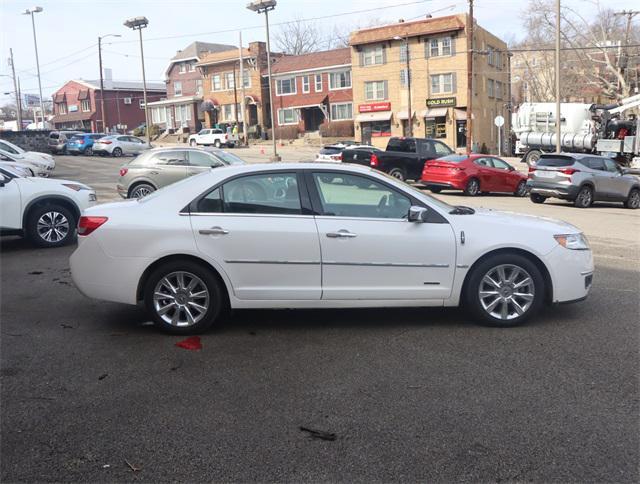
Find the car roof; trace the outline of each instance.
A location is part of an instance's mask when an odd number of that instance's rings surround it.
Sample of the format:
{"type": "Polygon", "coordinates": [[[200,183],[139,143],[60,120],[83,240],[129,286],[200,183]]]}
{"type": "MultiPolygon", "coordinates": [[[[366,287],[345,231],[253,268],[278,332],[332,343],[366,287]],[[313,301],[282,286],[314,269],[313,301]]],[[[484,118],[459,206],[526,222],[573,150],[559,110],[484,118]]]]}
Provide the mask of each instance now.
{"type": "Polygon", "coordinates": [[[584,153],[568,153],[562,152],[560,153],[543,153],[539,158],[572,158],[578,160],[586,158],[590,158],[594,157],[606,159],[610,158],[594,154],[584,153]]]}

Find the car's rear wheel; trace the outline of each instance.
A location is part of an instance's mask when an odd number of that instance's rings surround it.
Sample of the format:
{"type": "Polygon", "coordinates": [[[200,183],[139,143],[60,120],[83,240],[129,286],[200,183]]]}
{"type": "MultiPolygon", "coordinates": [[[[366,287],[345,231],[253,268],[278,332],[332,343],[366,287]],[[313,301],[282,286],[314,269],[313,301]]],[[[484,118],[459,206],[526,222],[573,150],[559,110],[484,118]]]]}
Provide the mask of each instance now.
{"type": "Polygon", "coordinates": [[[631,190],[627,199],[624,203],[624,207],[631,209],[638,209],[640,206],[640,190],[635,188],[631,190]]]}
{"type": "Polygon", "coordinates": [[[117,147],[113,149],[112,154],[115,157],[121,157],[123,154],[123,152],[121,148],[117,147]]]}
{"type": "Polygon", "coordinates": [[[141,183],[134,186],[130,191],[129,198],[135,199],[139,199],[144,197],[156,191],[155,187],[149,184],[145,183],[141,183]]]}
{"type": "Polygon", "coordinates": [[[85,150],[84,155],[87,156],[91,156],[93,155],[93,151],[92,147],[89,147],[85,150]]]}
{"type": "Polygon", "coordinates": [[[26,232],[29,240],[37,246],[46,248],[63,246],[69,243],[74,239],[77,221],[73,213],[67,208],[61,205],[54,204],[50,204],[34,208],[29,214],[27,218],[26,232]]]}
{"type": "Polygon", "coordinates": [[[520,181],[514,193],[515,197],[525,197],[527,194],[528,190],[527,189],[526,182],[527,181],[524,180],[520,181]]]}
{"type": "Polygon", "coordinates": [[[442,188],[440,187],[432,187],[428,189],[433,193],[437,193],[436,194],[441,192],[442,190],[442,188]]]}
{"type": "Polygon", "coordinates": [[[165,331],[176,334],[193,334],[200,333],[208,329],[221,316],[224,302],[223,290],[219,281],[211,272],[200,265],[188,260],[177,260],[158,267],[149,277],[146,283],[144,293],[144,300],[146,308],[157,326],[165,331]]]}
{"type": "Polygon", "coordinates": [[[220,140],[216,139],[214,143],[214,145],[216,148],[220,148],[221,147],[221,143],[220,140]]]}
{"type": "Polygon", "coordinates": [[[532,193],[531,195],[530,193],[530,199],[533,203],[540,204],[544,203],[546,201],[547,197],[541,195],[536,193],[532,193]]]}
{"type": "Polygon", "coordinates": [[[190,142],[190,146],[195,147],[197,144],[196,140],[194,139],[193,138],[190,142]]]}
{"type": "Polygon", "coordinates": [[[480,192],[480,185],[479,181],[475,178],[471,178],[467,183],[467,184],[464,190],[464,193],[469,196],[477,196],[480,192]]]}
{"type": "Polygon", "coordinates": [[[403,181],[406,179],[406,175],[405,170],[399,167],[394,167],[389,170],[388,174],[393,177],[399,180],[403,181]]]}
{"type": "Polygon", "coordinates": [[[578,194],[573,202],[575,207],[582,208],[586,208],[590,207],[593,202],[593,189],[589,186],[584,186],[579,190],[578,194]]]}
{"type": "Polygon", "coordinates": [[[486,259],[474,268],[465,286],[465,292],[464,296],[469,310],[478,322],[490,326],[505,327],[516,326],[523,323],[538,312],[543,303],[545,291],[543,276],[537,266],[527,258],[517,254],[501,254],[486,259]]]}

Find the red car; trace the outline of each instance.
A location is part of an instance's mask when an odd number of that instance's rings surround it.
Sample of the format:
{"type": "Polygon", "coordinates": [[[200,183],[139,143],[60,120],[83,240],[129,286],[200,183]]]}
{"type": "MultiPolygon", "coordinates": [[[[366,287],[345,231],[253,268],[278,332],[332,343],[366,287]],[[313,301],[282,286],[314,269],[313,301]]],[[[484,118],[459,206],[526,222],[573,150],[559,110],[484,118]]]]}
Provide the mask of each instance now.
{"type": "Polygon", "coordinates": [[[516,196],[522,197],[528,193],[526,185],[527,175],[520,172],[503,160],[494,156],[478,154],[466,155],[454,154],[426,162],[422,174],[421,183],[435,193],[439,192],[444,189],[461,190],[467,195],[475,196],[481,193],[496,192],[512,193],[516,196]]]}

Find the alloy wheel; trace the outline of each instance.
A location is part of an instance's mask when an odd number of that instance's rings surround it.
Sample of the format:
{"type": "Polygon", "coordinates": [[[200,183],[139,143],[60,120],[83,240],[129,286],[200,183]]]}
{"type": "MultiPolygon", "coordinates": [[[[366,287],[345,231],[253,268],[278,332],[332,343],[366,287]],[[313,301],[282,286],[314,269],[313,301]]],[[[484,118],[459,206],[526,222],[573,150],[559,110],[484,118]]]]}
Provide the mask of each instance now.
{"type": "Polygon", "coordinates": [[[640,191],[636,189],[634,189],[630,194],[627,201],[627,207],[632,209],[636,209],[640,207],[640,191]]]}
{"type": "Polygon", "coordinates": [[[399,169],[395,168],[391,170],[390,169],[389,175],[399,180],[404,181],[405,177],[404,178],[404,173],[399,169]]]}
{"type": "Polygon", "coordinates": [[[138,199],[142,198],[152,193],[155,190],[151,189],[148,185],[140,185],[134,189],[131,195],[131,198],[138,199]]]}
{"type": "Polygon", "coordinates": [[[579,207],[585,208],[590,206],[592,202],[593,198],[592,190],[588,187],[582,188],[577,196],[575,204],[579,207]]]}
{"type": "Polygon", "coordinates": [[[516,190],[515,195],[519,197],[522,197],[526,196],[528,190],[527,189],[526,183],[525,181],[521,181],[518,185],[516,190]]]}
{"type": "Polygon", "coordinates": [[[159,317],[168,324],[175,327],[188,327],[196,324],[203,319],[209,310],[210,304],[210,295],[206,284],[198,277],[190,272],[182,271],[176,271],[168,274],[159,281],[154,289],[153,300],[153,307],[159,317]]]}
{"type": "Polygon", "coordinates": [[[66,238],[69,233],[70,227],[69,221],[65,215],[56,211],[48,211],[41,215],[37,222],[36,229],[39,236],[45,241],[50,244],[54,244],[66,238]]]}
{"type": "Polygon", "coordinates": [[[471,179],[468,183],[466,189],[466,193],[471,196],[474,196],[478,194],[480,190],[479,182],[475,179],[471,179]]]}
{"type": "Polygon", "coordinates": [[[503,264],[492,268],[484,275],[479,286],[478,294],[481,305],[485,312],[494,318],[504,321],[508,321],[522,316],[529,310],[535,299],[535,287],[533,279],[528,272],[521,267],[511,264],[503,264]]]}

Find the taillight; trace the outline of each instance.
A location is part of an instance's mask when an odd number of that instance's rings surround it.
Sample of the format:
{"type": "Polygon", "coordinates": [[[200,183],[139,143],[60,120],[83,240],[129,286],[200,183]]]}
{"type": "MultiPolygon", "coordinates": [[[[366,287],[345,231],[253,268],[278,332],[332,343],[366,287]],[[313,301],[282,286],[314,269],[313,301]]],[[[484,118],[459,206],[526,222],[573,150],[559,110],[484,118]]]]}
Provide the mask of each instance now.
{"type": "Polygon", "coordinates": [[[571,175],[577,172],[580,172],[580,170],[572,168],[566,168],[568,169],[563,169],[562,168],[561,173],[568,175],[571,175]]]}
{"type": "Polygon", "coordinates": [[[105,141],[100,141],[100,144],[104,144],[107,145],[112,144],[112,141],[108,141],[109,140],[105,141]]]}
{"type": "Polygon", "coordinates": [[[529,166],[528,171],[530,173],[531,173],[537,170],[536,169],[534,166],[529,166]]]}
{"type": "Polygon", "coordinates": [[[107,221],[109,217],[85,216],[81,216],[78,225],[78,235],[83,236],[87,236],[97,229],[107,221]]]}
{"type": "Polygon", "coordinates": [[[377,155],[373,154],[372,153],[370,160],[370,166],[374,167],[378,167],[379,163],[379,161],[377,155]]]}
{"type": "Polygon", "coordinates": [[[84,139],[80,139],[78,140],[77,141],[78,144],[83,144],[85,143],[84,139]]]}
{"type": "Polygon", "coordinates": [[[128,172],[128,168],[121,168],[119,171],[119,175],[122,177],[126,175],[128,172]]]}
{"type": "Polygon", "coordinates": [[[225,134],[224,139],[227,140],[228,140],[228,134],[225,134]]]}

